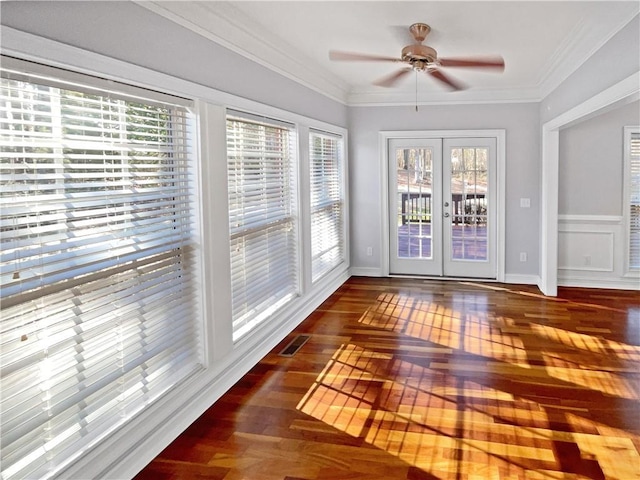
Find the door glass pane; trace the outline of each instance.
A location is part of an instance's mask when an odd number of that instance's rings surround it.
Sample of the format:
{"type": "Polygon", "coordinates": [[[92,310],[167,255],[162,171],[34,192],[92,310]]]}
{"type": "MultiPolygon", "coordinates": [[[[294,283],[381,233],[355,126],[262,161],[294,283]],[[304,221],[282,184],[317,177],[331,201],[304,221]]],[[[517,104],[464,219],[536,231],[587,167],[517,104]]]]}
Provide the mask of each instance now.
{"type": "Polygon", "coordinates": [[[433,169],[432,148],[405,148],[396,150],[397,180],[397,203],[398,207],[397,216],[398,248],[397,257],[402,258],[432,258],[432,204],[431,200],[433,169]]]}
{"type": "Polygon", "coordinates": [[[451,153],[451,205],[450,209],[451,217],[451,243],[452,260],[467,260],[486,261],[488,257],[487,217],[488,157],[488,148],[452,148],[451,153]]]}

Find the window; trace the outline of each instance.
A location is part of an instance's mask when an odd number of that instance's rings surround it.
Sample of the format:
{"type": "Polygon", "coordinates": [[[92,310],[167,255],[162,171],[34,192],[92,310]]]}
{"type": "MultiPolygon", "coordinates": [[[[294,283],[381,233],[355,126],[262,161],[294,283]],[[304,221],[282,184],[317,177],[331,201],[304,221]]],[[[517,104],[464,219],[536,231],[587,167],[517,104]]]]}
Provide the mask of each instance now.
{"type": "Polygon", "coordinates": [[[232,289],[233,335],[235,341],[298,294],[297,262],[297,222],[295,216],[295,185],[294,181],[295,149],[295,132],[292,125],[265,118],[253,117],[246,114],[234,114],[227,118],[227,144],[232,289]]]}
{"type": "Polygon", "coordinates": [[[628,269],[634,271],[640,271],[640,127],[624,127],[625,168],[625,211],[624,215],[628,226],[627,234],[628,244],[627,260],[628,264],[628,269]]]}
{"type": "Polygon", "coordinates": [[[310,163],[311,209],[311,240],[312,262],[312,281],[316,281],[344,261],[345,252],[343,227],[344,217],[344,209],[342,171],[342,156],[343,142],[341,137],[316,131],[310,131],[309,145],[310,163]]]}
{"type": "Polygon", "coordinates": [[[0,322],[2,382],[1,418],[3,479],[50,477],[200,367],[196,280],[195,276],[193,164],[190,155],[190,113],[184,100],[86,76],[4,58],[0,83],[1,217],[2,318],[0,322]]]}

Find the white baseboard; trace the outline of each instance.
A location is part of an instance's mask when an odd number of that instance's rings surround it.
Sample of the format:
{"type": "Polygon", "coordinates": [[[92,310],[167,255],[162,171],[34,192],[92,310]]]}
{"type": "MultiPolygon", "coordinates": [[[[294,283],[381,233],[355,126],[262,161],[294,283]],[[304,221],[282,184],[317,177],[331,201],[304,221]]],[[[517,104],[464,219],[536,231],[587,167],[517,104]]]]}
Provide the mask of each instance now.
{"type": "Polygon", "coordinates": [[[627,279],[621,278],[615,278],[611,279],[601,278],[571,277],[558,277],[558,286],[602,289],[636,290],[640,291],[640,279],[636,278],[631,278],[627,279]]]}
{"type": "MultiPolygon", "coordinates": [[[[505,278],[504,283],[519,284],[538,285],[540,278],[538,275],[522,274],[505,274],[505,278]]],[[[350,272],[352,276],[375,277],[382,277],[382,271],[378,268],[356,267],[351,267],[350,272]]],[[[415,278],[424,278],[418,276],[415,278]]]]}
{"type": "Polygon", "coordinates": [[[382,272],[380,268],[358,267],[351,267],[350,272],[351,276],[377,277],[383,277],[382,272]]]}
{"type": "Polygon", "coordinates": [[[511,284],[515,284],[538,285],[541,280],[538,275],[524,274],[505,274],[504,283],[511,284]]]}

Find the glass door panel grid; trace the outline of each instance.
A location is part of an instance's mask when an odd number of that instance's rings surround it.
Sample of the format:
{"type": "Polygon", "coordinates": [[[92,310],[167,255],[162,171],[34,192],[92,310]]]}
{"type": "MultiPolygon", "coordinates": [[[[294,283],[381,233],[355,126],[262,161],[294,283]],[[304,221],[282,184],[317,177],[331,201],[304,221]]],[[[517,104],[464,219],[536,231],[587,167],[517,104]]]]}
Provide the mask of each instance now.
{"type": "Polygon", "coordinates": [[[488,256],[487,201],[488,171],[488,148],[454,148],[451,152],[451,227],[452,231],[451,240],[451,255],[454,260],[465,260],[486,261],[488,256]]]}
{"type": "Polygon", "coordinates": [[[433,175],[432,150],[428,148],[396,149],[397,175],[397,201],[398,241],[398,257],[405,258],[432,258],[432,200],[431,196],[433,175]]]}

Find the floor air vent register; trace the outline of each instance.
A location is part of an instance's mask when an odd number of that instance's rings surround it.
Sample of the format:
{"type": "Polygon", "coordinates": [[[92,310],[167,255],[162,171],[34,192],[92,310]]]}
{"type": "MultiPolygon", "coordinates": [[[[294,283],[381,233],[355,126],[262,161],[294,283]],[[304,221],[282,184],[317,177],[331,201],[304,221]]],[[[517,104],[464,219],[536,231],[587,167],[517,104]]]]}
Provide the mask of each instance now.
{"type": "Polygon", "coordinates": [[[287,357],[291,357],[295,355],[309,339],[310,339],[311,335],[297,335],[279,354],[279,356],[287,357]]]}

